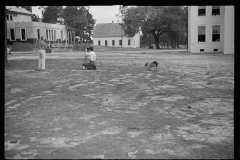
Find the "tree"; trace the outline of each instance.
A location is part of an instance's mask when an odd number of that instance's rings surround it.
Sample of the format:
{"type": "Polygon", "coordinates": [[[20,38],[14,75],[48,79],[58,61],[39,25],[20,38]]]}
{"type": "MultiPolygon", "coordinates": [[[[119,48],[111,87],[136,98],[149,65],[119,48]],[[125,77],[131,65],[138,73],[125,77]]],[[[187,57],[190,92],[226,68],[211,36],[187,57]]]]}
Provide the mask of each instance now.
{"type": "Polygon", "coordinates": [[[41,20],[38,15],[34,14],[32,14],[32,21],[38,22],[42,21],[41,20]]]}
{"type": "Polygon", "coordinates": [[[69,32],[74,32],[76,36],[79,36],[81,42],[85,42],[85,40],[90,40],[90,36],[92,35],[92,30],[94,26],[96,20],[94,20],[92,16],[89,12],[90,7],[78,6],[67,6],[63,11],[63,15],[64,22],[66,25],[67,30],[71,31],[69,32]]]}
{"type": "Polygon", "coordinates": [[[162,6],[139,6],[135,7],[121,7],[119,8],[120,12],[119,11],[118,17],[120,17],[124,23],[122,24],[124,32],[127,36],[133,36],[138,32],[141,30],[143,34],[146,33],[150,35],[155,39],[156,47],[158,50],[159,48],[159,38],[164,31],[165,33],[166,27],[163,22],[162,24],[161,18],[163,14],[162,14],[164,7],[162,6]]]}
{"type": "Polygon", "coordinates": [[[61,6],[41,6],[40,9],[44,9],[42,11],[42,22],[47,23],[60,23],[60,24],[62,23],[61,19],[62,17],[63,7],[61,6]]]}
{"type": "Polygon", "coordinates": [[[121,6],[119,9],[119,14],[117,14],[117,17],[121,18],[123,22],[122,26],[124,31],[127,36],[132,36],[134,35],[141,30],[143,34],[147,33],[153,37],[155,41],[156,45],[156,48],[159,49],[159,39],[163,33],[164,33],[168,32],[172,39],[177,39],[182,28],[178,28],[178,25],[182,26],[181,24],[183,12],[181,11],[181,7],[176,6],[170,7],[172,6],[141,6],[133,7],[121,6]]]}

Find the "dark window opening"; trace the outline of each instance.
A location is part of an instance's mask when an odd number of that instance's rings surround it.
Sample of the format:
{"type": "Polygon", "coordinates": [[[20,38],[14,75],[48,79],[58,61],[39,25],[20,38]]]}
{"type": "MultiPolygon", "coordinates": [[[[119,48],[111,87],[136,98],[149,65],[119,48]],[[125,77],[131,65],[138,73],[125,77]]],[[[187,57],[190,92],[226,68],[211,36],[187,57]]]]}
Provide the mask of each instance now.
{"type": "Polygon", "coordinates": [[[98,45],[101,45],[100,39],[98,42],[98,45]]]}
{"type": "Polygon", "coordinates": [[[198,42],[205,42],[205,35],[198,35],[198,42]]]}
{"type": "Polygon", "coordinates": [[[206,7],[204,6],[199,6],[198,9],[198,16],[205,16],[206,14],[206,7]]]}
{"type": "Polygon", "coordinates": [[[119,40],[119,45],[123,46],[122,45],[122,40],[119,40]]]}
{"type": "Polygon", "coordinates": [[[21,36],[22,40],[26,40],[26,30],[25,29],[21,29],[21,36]]]}
{"type": "Polygon", "coordinates": [[[10,40],[15,40],[15,30],[14,29],[10,29],[10,40]]]}
{"type": "Polygon", "coordinates": [[[107,46],[107,40],[105,40],[105,46],[107,46]]]}
{"type": "Polygon", "coordinates": [[[214,51],[218,51],[218,49],[214,49],[214,51]]]}
{"type": "Polygon", "coordinates": [[[213,42],[220,42],[220,34],[213,34],[212,37],[213,42]]]}
{"type": "Polygon", "coordinates": [[[204,50],[205,49],[200,49],[200,52],[203,52],[204,50]]]}
{"type": "Polygon", "coordinates": [[[220,15],[220,6],[213,6],[212,9],[212,15],[220,15]]]}
{"type": "Polygon", "coordinates": [[[50,39],[48,37],[48,30],[46,30],[46,40],[50,39]]]}
{"type": "Polygon", "coordinates": [[[115,46],[115,42],[116,41],[112,40],[112,46],[115,46]]]}
{"type": "Polygon", "coordinates": [[[39,40],[40,38],[40,29],[37,29],[37,34],[39,40]]]}
{"type": "Polygon", "coordinates": [[[128,45],[130,45],[130,40],[128,40],[128,45]]]}

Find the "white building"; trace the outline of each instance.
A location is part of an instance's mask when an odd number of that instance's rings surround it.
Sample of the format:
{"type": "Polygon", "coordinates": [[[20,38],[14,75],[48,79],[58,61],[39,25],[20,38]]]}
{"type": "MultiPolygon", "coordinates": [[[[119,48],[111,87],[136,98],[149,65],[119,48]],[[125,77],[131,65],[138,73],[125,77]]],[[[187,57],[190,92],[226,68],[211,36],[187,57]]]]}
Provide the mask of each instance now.
{"type": "Polygon", "coordinates": [[[12,46],[14,42],[29,43],[35,43],[38,38],[39,40],[42,36],[43,37],[45,38],[48,44],[52,44],[61,43],[67,38],[67,32],[65,26],[65,25],[52,24],[48,23],[37,22],[33,22],[31,17],[32,13],[23,8],[18,8],[14,6],[6,6],[7,12],[6,18],[7,20],[7,44],[12,46]]]}
{"type": "Polygon", "coordinates": [[[234,52],[234,6],[189,6],[188,9],[188,52],[192,53],[205,52],[222,52],[225,54],[233,54],[234,52]]]}
{"type": "Polygon", "coordinates": [[[131,37],[126,37],[128,36],[124,35],[124,32],[119,24],[120,23],[97,23],[95,27],[93,33],[93,44],[96,45],[108,46],[117,47],[131,47],[133,48],[140,47],[140,33],[137,33],[135,36],[131,37]]]}

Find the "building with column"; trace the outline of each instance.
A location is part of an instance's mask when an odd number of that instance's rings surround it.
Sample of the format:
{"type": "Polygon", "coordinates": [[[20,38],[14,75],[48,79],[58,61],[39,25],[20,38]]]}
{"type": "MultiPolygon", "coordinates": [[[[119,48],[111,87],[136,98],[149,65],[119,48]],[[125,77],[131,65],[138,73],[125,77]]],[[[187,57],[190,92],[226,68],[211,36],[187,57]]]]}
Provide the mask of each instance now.
{"type": "Polygon", "coordinates": [[[234,40],[235,36],[234,31],[234,6],[188,6],[188,52],[192,53],[207,52],[222,52],[225,54],[234,54],[234,40]]]}

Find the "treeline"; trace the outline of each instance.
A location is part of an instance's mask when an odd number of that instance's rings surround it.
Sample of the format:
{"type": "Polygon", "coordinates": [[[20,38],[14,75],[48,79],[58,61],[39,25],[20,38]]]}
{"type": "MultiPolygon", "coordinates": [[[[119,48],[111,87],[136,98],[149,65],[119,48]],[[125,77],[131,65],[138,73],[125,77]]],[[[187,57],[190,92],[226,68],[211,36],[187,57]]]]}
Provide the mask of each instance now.
{"type": "Polygon", "coordinates": [[[179,44],[186,45],[187,43],[187,6],[120,6],[119,11],[117,17],[122,20],[122,26],[124,31],[127,36],[132,36],[140,31],[142,32],[141,41],[142,46],[146,45],[150,46],[153,42],[158,50],[161,46],[167,46],[171,45],[173,48],[177,48],[179,44]]]}

